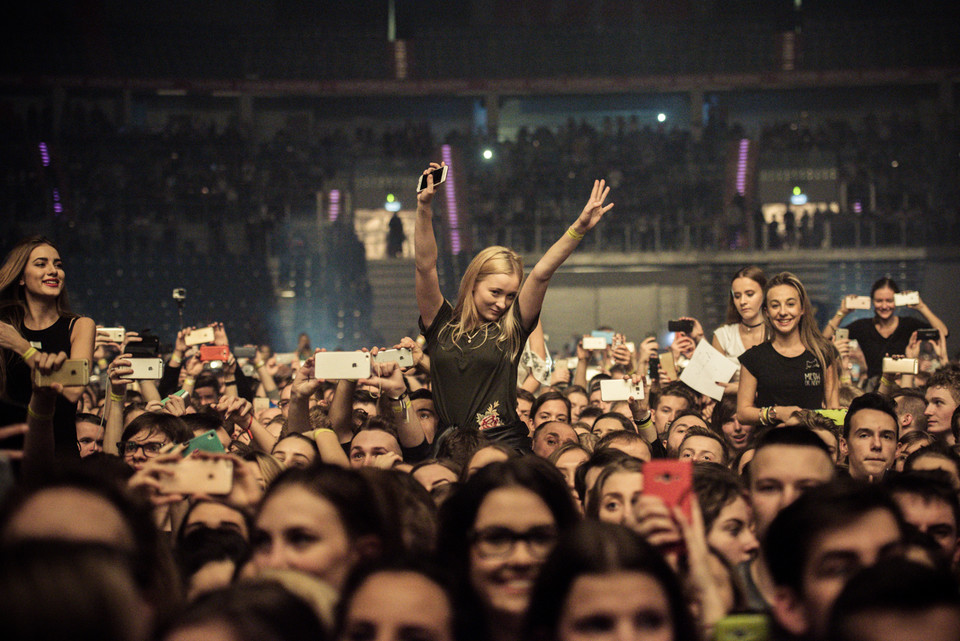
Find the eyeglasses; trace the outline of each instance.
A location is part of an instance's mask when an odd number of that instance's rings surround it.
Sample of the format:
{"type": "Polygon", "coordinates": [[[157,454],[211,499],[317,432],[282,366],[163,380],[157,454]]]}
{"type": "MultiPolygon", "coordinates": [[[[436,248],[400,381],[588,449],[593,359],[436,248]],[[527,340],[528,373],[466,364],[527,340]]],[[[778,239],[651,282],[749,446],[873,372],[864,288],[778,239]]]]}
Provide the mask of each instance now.
{"type": "Polygon", "coordinates": [[[526,545],[530,555],[538,559],[544,559],[553,548],[557,539],[557,532],[554,526],[542,526],[534,527],[522,533],[516,532],[508,528],[495,526],[471,532],[471,543],[476,546],[477,551],[481,556],[503,558],[512,553],[518,541],[523,541],[526,545]]]}
{"type": "Polygon", "coordinates": [[[282,410],[288,406],[291,400],[285,399],[277,401],[277,407],[282,410]]]}
{"type": "Polygon", "coordinates": [[[121,455],[132,455],[140,448],[143,452],[146,457],[153,457],[158,455],[164,447],[168,445],[167,443],[154,442],[138,443],[130,441],[117,443],[118,449],[121,455]]]}

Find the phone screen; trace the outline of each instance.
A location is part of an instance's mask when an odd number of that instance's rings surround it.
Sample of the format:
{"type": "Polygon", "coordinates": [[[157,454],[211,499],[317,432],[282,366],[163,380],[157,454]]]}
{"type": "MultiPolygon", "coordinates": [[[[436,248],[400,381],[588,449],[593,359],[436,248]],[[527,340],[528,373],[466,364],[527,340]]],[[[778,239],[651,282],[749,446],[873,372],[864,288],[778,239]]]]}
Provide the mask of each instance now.
{"type": "MultiPolygon", "coordinates": [[[[445,181],[447,167],[442,167],[433,171],[428,175],[432,175],[434,187],[445,181]]],[[[418,186],[418,192],[426,189],[428,185],[427,180],[427,174],[422,174],[418,186]]]]}

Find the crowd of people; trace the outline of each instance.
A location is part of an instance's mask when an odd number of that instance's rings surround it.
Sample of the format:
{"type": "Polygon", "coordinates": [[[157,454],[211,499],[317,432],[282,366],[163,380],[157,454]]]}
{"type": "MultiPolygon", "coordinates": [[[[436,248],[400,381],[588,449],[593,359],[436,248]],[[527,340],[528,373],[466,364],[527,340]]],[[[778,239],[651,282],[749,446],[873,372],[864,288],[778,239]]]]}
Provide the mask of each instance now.
{"type": "MultiPolygon", "coordinates": [[[[531,243],[533,228],[557,225],[577,200],[577,186],[588,176],[605,175],[620,196],[617,226],[609,228],[604,242],[612,249],[654,249],[653,238],[665,249],[761,246],[759,207],[732,199],[728,173],[745,130],[725,123],[719,109],[700,134],[669,124],[649,125],[633,117],[607,117],[597,124],[572,119],[559,127],[520,128],[512,138],[497,140],[481,133],[453,130],[441,135],[422,121],[384,128],[361,126],[352,131],[323,123],[295,123],[266,137],[235,120],[220,125],[175,115],[161,128],[119,126],[98,107],[68,101],[55,127],[50,113],[32,112],[24,122],[8,113],[7,160],[3,165],[10,215],[5,223],[50,217],[55,209],[51,193],[56,188],[63,215],[76,223],[73,238],[79,247],[112,234],[123,241],[109,246],[152,253],[164,238],[183,236],[184,226],[201,219],[208,234],[193,251],[217,251],[225,238],[243,231],[253,244],[275,234],[274,254],[287,248],[278,222],[289,216],[314,217],[318,192],[331,188],[333,179],[367,167],[370,159],[420,164],[444,141],[460,151],[461,208],[478,231],[497,230],[491,243],[505,243],[505,229],[514,228],[513,243],[531,243]],[[40,167],[38,143],[46,143],[49,165],[40,167]],[[627,227],[634,247],[622,245],[627,227]]],[[[824,214],[836,228],[830,240],[836,244],[862,243],[932,245],[956,238],[960,230],[956,206],[956,131],[949,123],[925,124],[915,116],[895,114],[809,124],[803,118],[764,126],[758,137],[759,169],[792,157],[796,167],[808,167],[812,155],[837,169],[838,180],[847,183],[848,215],[824,214]]],[[[798,233],[788,229],[770,234],[770,247],[785,243],[818,248],[824,242],[823,221],[802,220],[797,226],[811,228],[798,233]]],[[[13,228],[4,234],[12,241],[31,230],[13,228]]]]}
{"type": "Polygon", "coordinates": [[[902,292],[891,278],[879,278],[869,296],[874,317],[844,325],[846,315],[865,301],[845,297],[825,328],[817,327],[804,285],[795,275],[744,267],[730,282],[727,322],[710,335],[696,318],[678,318],[669,343],[586,327],[575,358],[555,359],[543,337],[552,320],[540,311],[552,275],[620,202],[607,180],[595,180],[582,209],[525,276],[520,255],[501,245],[481,250],[466,269],[456,299],[445,300],[439,286],[433,204],[437,164],[430,164],[417,199],[415,280],[421,334],[335,353],[313,347],[305,334],[293,353],[230,341],[231,317],[161,337],[101,325],[70,310],[65,260],[51,240],[35,235],[18,242],[0,266],[0,456],[3,466],[0,506],[0,627],[10,639],[91,638],[113,641],[212,639],[571,640],[600,639],[955,639],[960,626],[960,364],[946,352],[949,329],[916,292],[902,292]]]}

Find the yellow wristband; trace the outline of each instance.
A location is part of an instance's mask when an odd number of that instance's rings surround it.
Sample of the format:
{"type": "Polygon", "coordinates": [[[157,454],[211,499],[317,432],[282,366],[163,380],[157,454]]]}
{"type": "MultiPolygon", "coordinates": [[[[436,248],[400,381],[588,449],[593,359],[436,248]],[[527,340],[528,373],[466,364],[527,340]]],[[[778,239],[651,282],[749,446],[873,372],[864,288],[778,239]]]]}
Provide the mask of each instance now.
{"type": "Polygon", "coordinates": [[[27,361],[39,351],[35,347],[31,346],[26,350],[22,356],[23,361],[27,361]]]}
{"type": "Polygon", "coordinates": [[[119,403],[123,401],[123,396],[110,392],[110,397],[113,402],[119,403]]]}
{"type": "Polygon", "coordinates": [[[184,386],[190,386],[192,387],[195,383],[196,382],[194,378],[190,377],[186,377],[184,380],[184,386]]]}
{"type": "Polygon", "coordinates": [[[36,412],[28,405],[27,410],[28,415],[38,420],[50,420],[54,417],[53,413],[46,415],[40,414],[36,412]]]}
{"type": "Polygon", "coordinates": [[[566,230],[566,234],[575,240],[581,240],[584,238],[584,234],[576,231],[572,226],[566,230]]]}

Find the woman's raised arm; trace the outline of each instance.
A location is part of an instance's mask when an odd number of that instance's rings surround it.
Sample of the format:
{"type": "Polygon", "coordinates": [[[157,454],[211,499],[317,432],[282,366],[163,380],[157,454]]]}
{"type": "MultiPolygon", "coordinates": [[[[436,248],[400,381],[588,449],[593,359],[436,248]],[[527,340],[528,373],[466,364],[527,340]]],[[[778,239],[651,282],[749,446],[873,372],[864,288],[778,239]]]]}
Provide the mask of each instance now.
{"type": "Polygon", "coordinates": [[[538,317],[549,282],[555,272],[572,253],[587,232],[596,226],[605,213],[613,207],[613,203],[604,204],[610,190],[603,180],[596,180],[589,199],[577,220],[554,244],[535,265],[520,290],[517,301],[523,321],[529,325],[523,329],[532,329],[531,322],[538,317]]]}
{"type": "Polygon", "coordinates": [[[414,241],[416,270],[415,287],[418,308],[424,327],[430,327],[443,302],[443,297],[440,289],[437,268],[438,250],[432,222],[432,201],[436,190],[431,173],[437,169],[441,168],[443,164],[431,163],[429,168],[423,172],[427,177],[427,187],[418,194],[414,241]]]}

